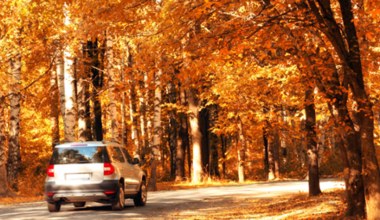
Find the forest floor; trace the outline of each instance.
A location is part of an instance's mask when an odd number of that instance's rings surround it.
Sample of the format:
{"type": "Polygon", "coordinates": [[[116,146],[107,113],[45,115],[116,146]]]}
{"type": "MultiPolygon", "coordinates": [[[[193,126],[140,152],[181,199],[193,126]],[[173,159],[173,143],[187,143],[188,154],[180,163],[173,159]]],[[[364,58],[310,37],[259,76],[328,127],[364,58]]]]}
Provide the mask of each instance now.
{"type": "MultiPolygon", "coordinates": [[[[307,193],[302,193],[292,194],[270,198],[231,198],[227,200],[221,200],[209,201],[209,206],[199,208],[199,203],[187,204],[191,210],[192,206],[199,211],[195,214],[191,212],[178,210],[178,213],[174,210],[168,215],[169,219],[345,219],[344,212],[346,205],[344,194],[344,190],[339,189],[327,191],[318,196],[313,197],[309,197],[307,193]]],[[[188,189],[232,185],[240,185],[232,182],[228,183],[207,183],[200,185],[193,185],[186,183],[179,184],[169,183],[158,183],[158,190],[167,190],[188,189]]],[[[28,202],[39,201],[43,200],[42,196],[29,197],[20,195],[14,197],[0,198],[0,204],[5,205],[28,202]]]]}
{"type": "MultiPolygon", "coordinates": [[[[196,216],[191,213],[186,213],[180,212],[176,213],[172,213],[170,217],[174,219],[195,219],[199,220],[208,219],[288,219],[348,219],[345,216],[345,206],[346,208],[345,193],[343,189],[335,189],[324,192],[320,196],[311,197],[306,193],[300,193],[272,198],[256,198],[234,199],[226,201],[214,201],[212,207],[205,208],[203,211],[197,212],[196,216]]],[[[221,185],[223,183],[215,183],[199,185],[179,184],[175,185],[166,183],[161,183],[158,187],[163,190],[178,189],[188,189],[196,187],[205,187],[221,185]]],[[[238,183],[231,182],[226,184],[238,185],[238,183]]]]}
{"type": "Polygon", "coordinates": [[[345,205],[343,197],[344,192],[340,190],[323,193],[322,195],[314,197],[310,197],[306,194],[302,194],[283,196],[267,199],[258,198],[246,199],[235,199],[227,201],[214,201],[212,206],[202,210],[198,210],[195,216],[193,212],[180,212],[171,214],[169,218],[176,219],[195,219],[199,220],[208,219],[285,219],[347,219],[344,215],[344,209],[345,205]]]}

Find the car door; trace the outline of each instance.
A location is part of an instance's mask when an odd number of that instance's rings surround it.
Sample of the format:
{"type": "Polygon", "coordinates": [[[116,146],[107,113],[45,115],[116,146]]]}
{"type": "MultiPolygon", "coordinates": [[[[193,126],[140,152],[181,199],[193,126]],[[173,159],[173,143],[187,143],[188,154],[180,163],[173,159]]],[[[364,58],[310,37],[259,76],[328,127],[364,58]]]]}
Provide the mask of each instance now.
{"type": "Polygon", "coordinates": [[[115,169],[117,169],[120,176],[118,178],[126,176],[127,172],[126,170],[125,163],[126,162],[123,156],[120,148],[116,146],[108,146],[108,148],[111,158],[113,166],[114,164],[115,169]]]}
{"type": "Polygon", "coordinates": [[[128,152],[126,148],[122,147],[121,146],[121,150],[123,154],[123,155],[126,159],[126,169],[127,173],[125,178],[126,184],[127,182],[128,187],[131,191],[135,192],[140,189],[139,188],[141,179],[139,171],[138,171],[133,163],[132,159],[128,152]]]}

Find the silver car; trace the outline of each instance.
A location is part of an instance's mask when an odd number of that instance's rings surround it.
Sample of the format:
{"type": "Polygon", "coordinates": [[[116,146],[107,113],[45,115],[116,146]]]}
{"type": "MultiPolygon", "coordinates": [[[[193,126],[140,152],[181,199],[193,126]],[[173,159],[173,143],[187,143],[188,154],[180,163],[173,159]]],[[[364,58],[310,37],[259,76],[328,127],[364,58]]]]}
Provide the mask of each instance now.
{"type": "Polygon", "coordinates": [[[131,198],[136,206],[145,206],[147,198],[146,175],[139,166],[139,162],[137,158],[133,159],[129,156],[127,149],[116,143],[95,141],[93,142],[76,142],[57,145],[54,149],[47,171],[47,175],[45,183],[45,196],[47,203],[49,212],[56,212],[60,211],[61,205],[67,203],[73,203],[75,207],[84,207],[87,202],[91,202],[110,203],[113,210],[120,210],[124,208],[126,198],[131,198]]]}

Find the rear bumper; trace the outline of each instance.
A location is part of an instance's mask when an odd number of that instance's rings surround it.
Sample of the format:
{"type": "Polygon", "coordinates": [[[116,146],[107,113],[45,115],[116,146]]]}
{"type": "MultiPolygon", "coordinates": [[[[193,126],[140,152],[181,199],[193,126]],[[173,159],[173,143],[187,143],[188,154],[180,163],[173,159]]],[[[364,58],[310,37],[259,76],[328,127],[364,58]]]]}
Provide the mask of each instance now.
{"type": "Polygon", "coordinates": [[[67,202],[88,202],[92,201],[99,202],[109,202],[114,200],[118,189],[118,180],[106,180],[96,184],[89,184],[67,185],[60,185],[53,182],[45,182],[45,200],[48,202],[54,202],[58,201],[67,202]]]}

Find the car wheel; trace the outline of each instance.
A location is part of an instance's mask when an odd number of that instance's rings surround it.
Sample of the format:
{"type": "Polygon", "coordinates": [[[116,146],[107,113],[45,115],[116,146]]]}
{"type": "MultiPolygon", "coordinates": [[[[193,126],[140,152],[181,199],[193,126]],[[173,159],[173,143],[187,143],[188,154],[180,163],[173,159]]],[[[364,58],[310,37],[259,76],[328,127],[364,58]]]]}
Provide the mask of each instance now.
{"type": "Polygon", "coordinates": [[[85,206],[86,202],[75,202],[73,203],[74,207],[78,208],[83,207],[85,206]]]}
{"type": "Polygon", "coordinates": [[[49,202],[47,203],[49,212],[59,212],[61,207],[61,202],[49,202]]]}
{"type": "Polygon", "coordinates": [[[144,180],[141,184],[140,189],[136,196],[135,196],[133,200],[134,200],[134,205],[137,206],[145,206],[145,205],[147,201],[147,188],[146,183],[144,180]]]}
{"type": "Polygon", "coordinates": [[[125,197],[123,185],[120,183],[119,182],[119,187],[118,191],[116,195],[115,201],[112,204],[112,210],[122,210],[124,208],[125,204],[125,197]]]}

